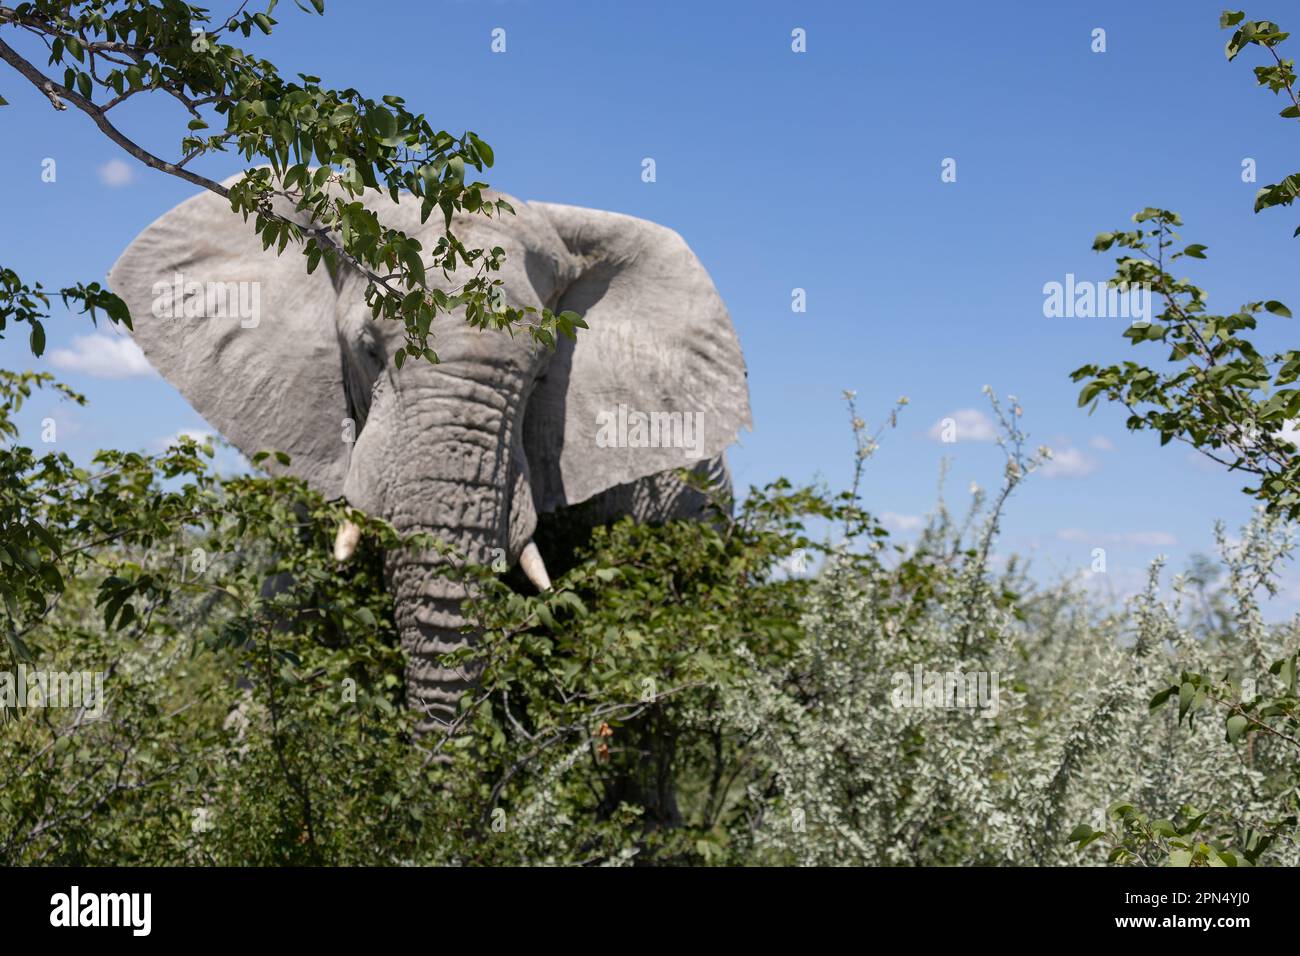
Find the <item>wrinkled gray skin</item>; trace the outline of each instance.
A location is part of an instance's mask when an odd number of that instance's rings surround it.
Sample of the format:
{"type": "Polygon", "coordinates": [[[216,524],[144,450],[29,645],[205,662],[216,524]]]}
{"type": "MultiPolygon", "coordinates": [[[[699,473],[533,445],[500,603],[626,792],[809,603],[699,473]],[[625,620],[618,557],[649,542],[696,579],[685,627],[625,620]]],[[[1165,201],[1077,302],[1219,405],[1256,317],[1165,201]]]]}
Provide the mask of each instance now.
{"type": "MultiPolygon", "coordinates": [[[[576,310],[591,327],[551,352],[524,335],[474,331],[457,314],[438,318],[433,331],[439,365],[414,360],[397,372],[387,359],[403,344],[401,323],[373,321],[363,299],[365,281],[353,271],[331,278],[323,266],[308,277],[301,255],[263,250],[251,227],[218,196],[204,192],[175,208],[142,232],[111,270],[110,286],[130,307],[137,341],[147,357],[205,418],[246,455],[277,448],[292,456],[289,468],[322,493],[389,520],[400,532],[431,531],[462,549],[470,561],[489,562],[500,548],[513,566],[544,516],[544,528],[567,530],[538,538],[547,564],[565,563],[561,549],[574,529],[628,514],[646,522],[702,514],[703,498],[672,476],[673,469],[694,466],[722,486],[729,485],[722,452],[750,422],[744,363],[728,314],[703,267],[678,234],[644,220],[583,208],[511,200],[517,216],[458,216],[452,226],[468,248],[505,248],[504,289],[510,305],[576,310]],[[689,457],[681,447],[599,447],[599,412],[616,412],[621,402],[632,410],[702,414],[700,457],[689,457]],[[243,282],[246,304],[257,288],[260,314],[222,318],[213,299],[243,282]],[[162,318],[184,312],[186,301],[202,317],[162,318]],[[182,276],[181,296],[172,293],[176,273],[182,276]]],[[[391,554],[386,568],[408,664],[407,701],[423,710],[423,731],[449,719],[473,675],[441,667],[439,656],[473,638],[461,613],[464,588],[432,572],[437,555],[391,554]]],[[[382,219],[433,248],[440,219],[419,224],[419,202],[406,195],[399,204],[384,196],[368,200],[382,219]]]]}

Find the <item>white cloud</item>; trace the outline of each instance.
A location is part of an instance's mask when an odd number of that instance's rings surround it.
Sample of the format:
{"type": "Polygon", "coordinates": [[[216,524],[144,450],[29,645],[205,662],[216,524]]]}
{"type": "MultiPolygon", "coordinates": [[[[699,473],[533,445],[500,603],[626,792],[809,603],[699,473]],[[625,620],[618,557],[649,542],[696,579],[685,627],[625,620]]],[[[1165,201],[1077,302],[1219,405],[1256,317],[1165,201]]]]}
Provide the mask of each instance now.
{"type": "Polygon", "coordinates": [[[1092,473],[1097,467],[1097,462],[1079,450],[1070,447],[1054,451],[1051,459],[1042,466],[1041,473],[1045,478],[1080,478],[1092,473]]]}
{"type": "Polygon", "coordinates": [[[1110,439],[1102,435],[1096,435],[1089,439],[1089,446],[1095,450],[1106,452],[1110,452],[1114,451],[1116,446],[1110,439]]]}
{"type": "Polygon", "coordinates": [[[887,511],[880,515],[881,523],[887,528],[894,531],[905,532],[920,530],[925,524],[925,519],[921,516],[898,513],[887,511]]]}
{"type": "Polygon", "coordinates": [[[134,178],[134,170],[131,165],[120,159],[115,158],[99,166],[97,172],[102,183],[111,188],[119,188],[129,184],[134,178]]]}
{"type": "Polygon", "coordinates": [[[1075,528],[1068,528],[1057,531],[1057,536],[1060,540],[1091,545],[1117,545],[1139,547],[1171,547],[1177,545],[1177,538],[1171,534],[1159,531],[1111,532],[1093,532],[1075,528]]]}
{"type": "Polygon", "coordinates": [[[958,441],[994,441],[997,437],[997,429],[991,418],[979,409],[967,408],[957,410],[934,424],[928,432],[930,438],[937,441],[943,441],[946,432],[958,441]]]}
{"type": "Polygon", "coordinates": [[[183,438],[190,438],[201,445],[216,436],[212,430],[198,429],[181,429],[176,432],[163,438],[155,440],[154,446],[157,451],[165,451],[172,446],[179,445],[183,438]]]}
{"type": "Polygon", "coordinates": [[[96,333],[91,335],[74,337],[70,349],[63,348],[52,350],[49,361],[57,368],[67,371],[80,372],[97,378],[116,379],[150,376],[155,374],[139,347],[134,341],[127,337],[102,333],[96,333]]]}

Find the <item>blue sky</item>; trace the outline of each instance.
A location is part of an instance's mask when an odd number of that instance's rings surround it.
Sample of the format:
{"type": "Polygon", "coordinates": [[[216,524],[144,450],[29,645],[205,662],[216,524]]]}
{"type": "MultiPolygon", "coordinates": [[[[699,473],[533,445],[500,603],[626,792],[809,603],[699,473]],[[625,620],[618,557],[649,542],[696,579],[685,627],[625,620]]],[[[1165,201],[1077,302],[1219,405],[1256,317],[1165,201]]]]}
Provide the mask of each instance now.
{"type": "MultiPolygon", "coordinates": [[[[322,19],[282,2],[275,37],[254,45],[289,72],[315,72],[331,85],[399,95],[448,130],[474,129],[496,150],[492,184],[519,197],[609,209],[658,221],[680,231],[704,262],[732,313],[749,369],[755,428],[729,456],[740,486],[777,477],[847,483],[853,447],[840,392],[855,388],[861,412],[874,423],[901,394],[912,401],[866,473],[865,503],[904,530],[933,507],[941,457],[950,457],[949,501],[964,506],[969,483],[997,484],[1000,454],[988,441],[937,442],[927,434],[935,422],[962,409],[983,409],[982,385],[1019,396],[1031,438],[1058,451],[1057,475],[1033,477],[1011,502],[1002,550],[1031,554],[1042,573],[1085,568],[1095,546],[1107,547],[1110,583],[1129,589],[1156,552],[1180,569],[1191,552],[1211,550],[1214,519],[1238,526],[1250,513],[1241,481],[1195,459],[1188,449],[1125,432],[1121,409],[1078,410],[1069,372],[1082,363],[1130,357],[1122,320],[1044,318],[1042,285],[1066,277],[1105,280],[1111,260],[1090,252],[1091,239],[1149,204],[1181,211],[1187,240],[1206,243],[1210,258],[1191,274],[1210,290],[1211,307],[1232,309],[1247,299],[1275,298],[1299,307],[1294,210],[1251,213],[1255,185],[1241,181],[1241,160],[1255,158],[1260,185],[1293,172],[1297,129],[1276,117],[1282,103],[1253,84],[1254,53],[1229,65],[1217,21],[1221,2],[947,3],[896,6],[819,2],[384,2],[331,0],[322,19]],[[807,32],[807,53],[791,52],[791,29],[807,32]],[[506,30],[506,53],[490,52],[491,30],[506,30]],[[807,312],[790,311],[794,288],[806,289],[807,312]],[[1091,52],[1091,31],[1106,30],[1106,53],[1091,52]],[[943,159],[956,159],[956,183],[939,178],[943,159]],[[657,182],[640,179],[645,156],[656,160],[657,182]]],[[[195,191],[189,185],[132,164],[81,115],[59,114],[7,67],[0,88],[12,105],[0,111],[0,261],[50,286],[102,277],[122,249],[152,220],[195,191]],[[45,158],[57,160],[57,182],[40,179],[45,158]]],[[[20,337],[0,342],[3,367],[47,367],[90,396],[89,408],[58,410],[63,446],[80,458],[96,447],[154,448],[165,436],[206,426],[171,387],[156,377],[103,378],[52,360],[90,330],[85,320],[55,313],[46,360],[34,362],[20,337]]],[[[184,120],[166,102],[133,103],[120,121],[141,142],[171,156],[184,120]]],[[[198,168],[216,179],[242,169],[236,158],[215,157],[198,168]]],[[[1294,343],[1290,324],[1278,319],[1260,339],[1275,347],[1294,343]]],[[[37,399],[24,417],[32,441],[53,400],[37,399]]],[[[1246,11],[1293,24],[1276,4],[1246,11]]]]}

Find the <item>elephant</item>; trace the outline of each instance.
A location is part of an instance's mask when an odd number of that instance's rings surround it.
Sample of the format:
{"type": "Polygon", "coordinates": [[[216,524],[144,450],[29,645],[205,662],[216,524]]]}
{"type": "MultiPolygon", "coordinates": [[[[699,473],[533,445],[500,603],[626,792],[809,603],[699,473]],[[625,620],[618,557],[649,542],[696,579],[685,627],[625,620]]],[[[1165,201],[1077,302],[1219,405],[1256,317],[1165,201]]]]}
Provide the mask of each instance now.
{"type": "MultiPolygon", "coordinates": [[[[546,563],[565,562],[573,531],[627,515],[649,522],[705,515],[707,495],[676,477],[685,466],[729,493],[725,451],[751,423],[745,363],[727,309],[700,261],[676,231],[622,214],[484,193],[512,204],[515,215],[455,214],[450,226],[467,248],[504,248],[501,289],[510,306],[576,311],[589,326],[547,348],[528,335],[473,329],[457,311],[437,317],[431,331],[440,362],[410,361],[398,371],[390,358],[404,345],[402,323],[372,318],[359,269],[307,270],[300,255],[265,250],[251,227],[219,195],[206,190],[160,216],[129,245],[109,273],[109,287],[128,305],[136,341],[149,361],[224,438],[249,457],[270,448],[286,452],[290,463],[269,462],[271,472],[297,475],[326,497],[387,520],[400,532],[431,532],[475,562],[516,565],[539,590],[551,586],[546,563]]],[[[421,734],[448,723],[475,674],[443,665],[442,656],[476,639],[462,609],[466,589],[438,571],[443,555],[406,552],[386,554],[383,566],[407,663],[405,692],[421,734]]],[[[441,233],[441,222],[420,223],[420,199],[403,193],[365,198],[382,221],[431,247],[441,233]]],[[[342,527],[335,555],[344,560],[356,543],[356,526],[342,527]]],[[[445,291],[464,283],[455,275],[436,279],[445,291]]]]}

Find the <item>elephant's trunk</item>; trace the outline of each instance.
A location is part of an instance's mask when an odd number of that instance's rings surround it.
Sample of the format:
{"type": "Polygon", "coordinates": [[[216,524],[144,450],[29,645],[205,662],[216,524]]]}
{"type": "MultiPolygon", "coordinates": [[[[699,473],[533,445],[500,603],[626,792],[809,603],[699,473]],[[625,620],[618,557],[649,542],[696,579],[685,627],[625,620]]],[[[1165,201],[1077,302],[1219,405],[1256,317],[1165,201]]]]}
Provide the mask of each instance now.
{"type": "MultiPolygon", "coordinates": [[[[434,555],[397,552],[389,555],[387,571],[396,602],[395,617],[403,649],[407,655],[406,690],[408,704],[418,713],[418,730],[422,735],[446,733],[456,716],[459,699],[478,677],[478,668],[471,662],[453,666],[444,661],[444,656],[473,643],[477,636],[470,628],[461,607],[469,595],[464,582],[442,573],[443,559],[434,555]]],[[[455,536],[448,528],[445,538],[452,541],[455,536]]]]}
{"type": "MultiPolygon", "coordinates": [[[[542,356],[532,349],[506,347],[502,338],[484,336],[473,342],[481,351],[467,356],[468,348],[440,366],[408,368],[395,378],[395,401],[400,441],[387,448],[383,467],[390,521],[400,533],[425,532],[452,546],[462,561],[501,569],[517,560],[532,535],[536,520],[522,446],[522,414],[542,356]]],[[[449,664],[444,657],[478,639],[461,606],[471,595],[472,580],[462,575],[441,573],[447,559],[437,552],[398,551],[389,554],[386,567],[402,646],[408,657],[407,700],[418,713],[421,734],[442,734],[456,717],[458,701],[479,675],[473,662],[449,664]]]]}

